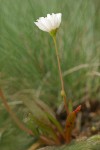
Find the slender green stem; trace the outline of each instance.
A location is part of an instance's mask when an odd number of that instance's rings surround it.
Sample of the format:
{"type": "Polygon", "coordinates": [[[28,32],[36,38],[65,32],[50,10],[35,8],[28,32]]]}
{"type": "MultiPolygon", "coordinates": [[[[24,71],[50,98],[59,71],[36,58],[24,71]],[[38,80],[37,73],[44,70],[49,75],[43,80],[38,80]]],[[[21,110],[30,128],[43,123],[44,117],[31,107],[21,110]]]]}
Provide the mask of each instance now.
{"type": "Polygon", "coordinates": [[[60,77],[62,90],[64,91],[64,82],[63,81],[61,68],[60,64],[60,60],[59,56],[58,51],[56,40],[56,39],[55,35],[53,38],[55,47],[57,60],[58,64],[59,73],[60,77]]]}
{"type": "Polygon", "coordinates": [[[54,45],[55,45],[56,54],[58,65],[59,73],[61,84],[61,94],[63,98],[65,107],[67,114],[69,113],[66,100],[66,96],[64,86],[64,81],[63,80],[61,67],[60,63],[60,59],[57,46],[56,37],[57,36],[53,36],[54,45]]]}

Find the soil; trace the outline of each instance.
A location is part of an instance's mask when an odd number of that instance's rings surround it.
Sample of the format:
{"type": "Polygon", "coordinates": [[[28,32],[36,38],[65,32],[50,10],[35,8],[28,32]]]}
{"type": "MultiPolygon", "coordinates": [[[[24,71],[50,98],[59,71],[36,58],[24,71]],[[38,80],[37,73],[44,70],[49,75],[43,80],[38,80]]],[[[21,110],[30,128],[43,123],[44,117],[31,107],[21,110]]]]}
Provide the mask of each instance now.
{"type": "MultiPolygon", "coordinates": [[[[84,102],[80,105],[82,105],[82,109],[81,110],[77,115],[76,119],[75,126],[72,133],[72,138],[74,139],[78,138],[77,139],[83,138],[87,137],[86,138],[96,134],[100,134],[100,101],[97,100],[93,101],[93,100],[89,100],[84,102]]],[[[62,112],[57,113],[57,117],[60,122],[61,122],[63,126],[65,126],[66,118],[66,116],[67,118],[66,113],[61,111],[62,112]]],[[[76,105],[75,109],[77,107],[76,105]]]]}

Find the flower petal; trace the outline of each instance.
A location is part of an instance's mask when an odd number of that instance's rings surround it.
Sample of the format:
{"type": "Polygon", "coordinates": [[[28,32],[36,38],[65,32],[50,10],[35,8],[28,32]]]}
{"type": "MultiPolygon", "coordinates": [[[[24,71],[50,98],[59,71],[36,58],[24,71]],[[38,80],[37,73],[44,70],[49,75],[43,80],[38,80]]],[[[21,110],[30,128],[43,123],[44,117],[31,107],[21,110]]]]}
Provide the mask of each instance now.
{"type": "Polygon", "coordinates": [[[47,14],[47,17],[41,17],[37,20],[38,21],[34,23],[38,26],[39,30],[40,29],[47,32],[51,32],[51,31],[56,29],[59,28],[61,22],[61,18],[62,14],[61,13],[57,13],[57,14],[52,13],[51,15],[49,14],[47,14]]]}
{"type": "Polygon", "coordinates": [[[40,29],[44,31],[48,30],[42,25],[42,24],[38,22],[34,22],[38,27],[40,29]]]}

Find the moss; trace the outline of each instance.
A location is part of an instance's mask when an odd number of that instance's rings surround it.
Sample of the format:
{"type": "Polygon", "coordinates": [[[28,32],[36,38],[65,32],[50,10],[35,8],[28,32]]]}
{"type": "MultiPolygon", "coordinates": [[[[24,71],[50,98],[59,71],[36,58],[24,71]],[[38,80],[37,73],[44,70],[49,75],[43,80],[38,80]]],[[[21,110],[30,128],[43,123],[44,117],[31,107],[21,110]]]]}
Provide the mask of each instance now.
{"type": "Polygon", "coordinates": [[[81,141],[81,139],[78,141],[74,141],[69,145],[64,145],[59,147],[57,146],[48,146],[44,148],[38,149],[39,150],[99,150],[100,148],[100,135],[96,135],[94,136],[93,136],[87,139],[82,139],[81,141]]]}

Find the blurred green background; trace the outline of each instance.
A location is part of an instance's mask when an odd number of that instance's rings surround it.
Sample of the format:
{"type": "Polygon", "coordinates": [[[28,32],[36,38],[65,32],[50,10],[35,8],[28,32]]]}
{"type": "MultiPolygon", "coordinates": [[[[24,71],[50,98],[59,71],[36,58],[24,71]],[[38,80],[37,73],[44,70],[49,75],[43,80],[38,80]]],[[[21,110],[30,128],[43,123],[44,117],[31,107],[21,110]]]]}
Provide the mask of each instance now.
{"type": "MultiPolygon", "coordinates": [[[[26,111],[25,108],[14,100],[15,104],[12,105],[11,96],[25,89],[32,90],[34,91],[34,97],[42,100],[46,103],[54,108],[58,107],[62,102],[59,91],[60,91],[60,84],[57,65],[56,57],[53,42],[49,34],[41,31],[35,26],[34,21],[40,17],[45,16],[49,13],[55,13],[62,12],[62,22],[59,31],[57,35],[57,41],[59,49],[59,53],[61,58],[61,64],[63,72],[65,87],[68,99],[72,99],[74,103],[80,103],[85,100],[99,100],[100,98],[100,43],[100,0],[33,0],[0,0],[0,87],[3,89],[11,104],[11,105],[18,114],[23,121],[23,119],[26,111]]],[[[11,120],[8,114],[0,101],[0,150],[25,150],[33,142],[33,138],[28,136],[17,128],[11,120]]]]}

